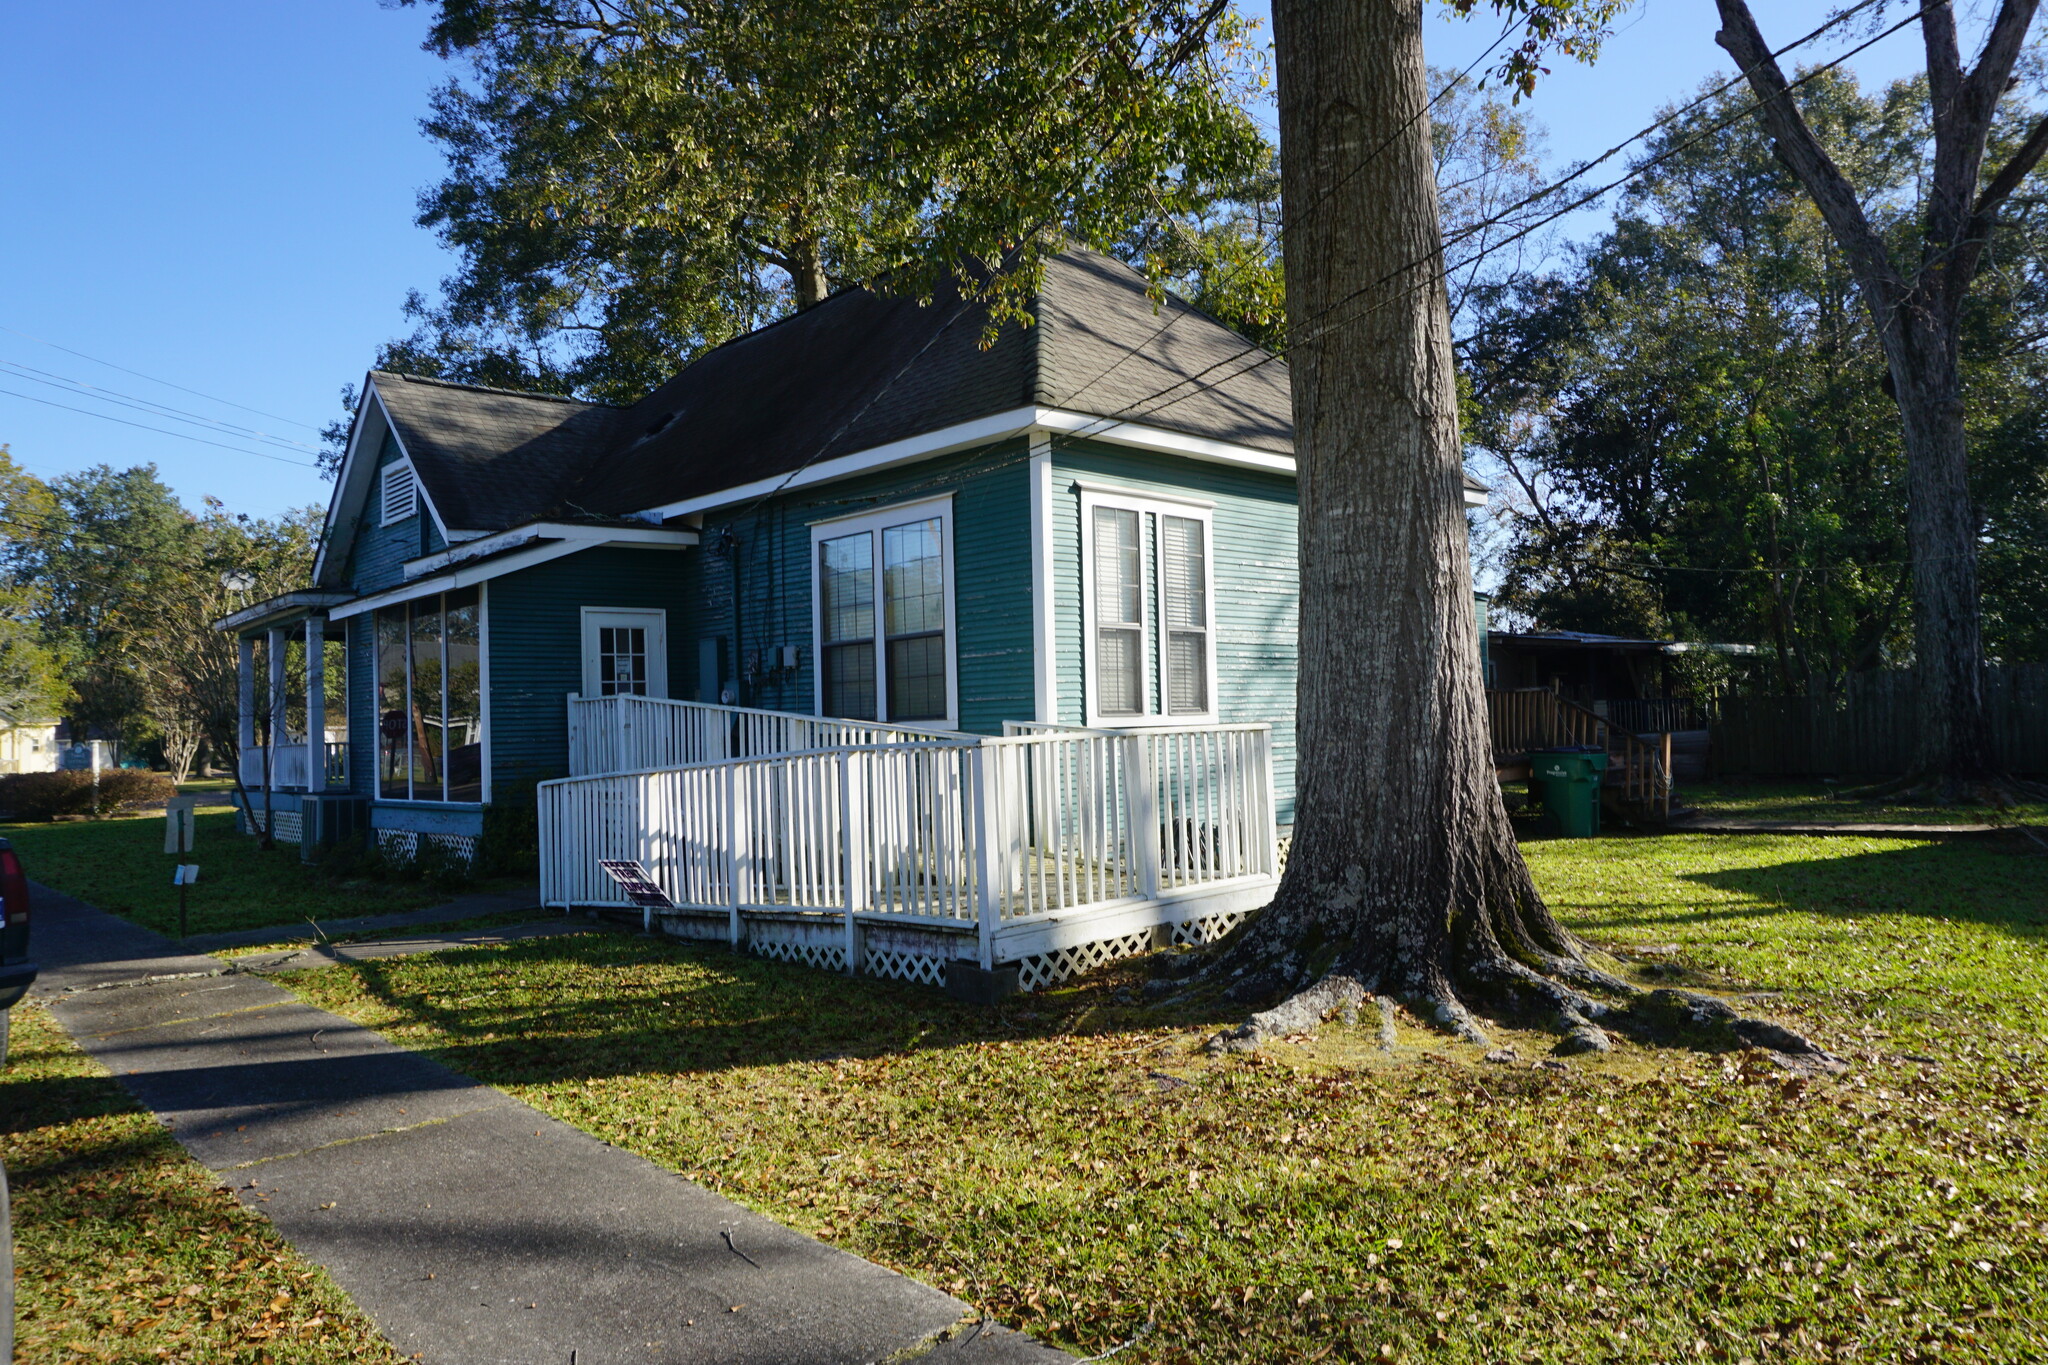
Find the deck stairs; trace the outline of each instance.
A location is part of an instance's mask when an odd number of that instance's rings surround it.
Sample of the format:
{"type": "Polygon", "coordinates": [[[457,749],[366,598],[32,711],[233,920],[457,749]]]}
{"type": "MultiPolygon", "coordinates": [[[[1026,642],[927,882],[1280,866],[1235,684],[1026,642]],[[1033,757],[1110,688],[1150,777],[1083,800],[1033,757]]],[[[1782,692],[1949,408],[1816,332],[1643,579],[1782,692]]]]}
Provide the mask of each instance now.
{"type": "Polygon", "coordinates": [[[1685,808],[1677,802],[1672,774],[1672,739],[1669,733],[1645,736],[1624,729],[1592,709],[1566,699],[1547,688],[1490,690],[1487,695],[1495,769],[1502,782],[1527,780],[1530,752],[1547,748],[1588,745],[1602,748],[1609,756],[1601,795],[1604,811],[1632,825],[1664,826],[1685,808]]]}

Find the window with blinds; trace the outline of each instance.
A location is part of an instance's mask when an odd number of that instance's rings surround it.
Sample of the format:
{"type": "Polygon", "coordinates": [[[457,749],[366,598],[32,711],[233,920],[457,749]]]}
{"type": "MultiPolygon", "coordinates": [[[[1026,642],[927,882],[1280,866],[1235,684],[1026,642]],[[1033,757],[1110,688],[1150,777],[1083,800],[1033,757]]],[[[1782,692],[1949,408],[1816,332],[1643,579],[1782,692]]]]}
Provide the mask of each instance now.
{"type": "Polygon", "coordinates": [[[1086,624],[1084,667],[1087,723],[1116,724],[1214,719],[1216,713],[1211,562],[1212,517],[1207,506],[1125,497],[1082,485],[1086,624]]]}

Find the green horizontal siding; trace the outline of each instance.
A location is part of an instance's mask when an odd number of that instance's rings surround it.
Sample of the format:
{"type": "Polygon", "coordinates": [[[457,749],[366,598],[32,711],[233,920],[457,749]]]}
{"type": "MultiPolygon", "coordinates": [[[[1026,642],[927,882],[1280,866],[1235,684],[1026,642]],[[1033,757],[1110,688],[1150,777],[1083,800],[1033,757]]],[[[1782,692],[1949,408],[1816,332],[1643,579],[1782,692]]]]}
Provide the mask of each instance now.
{"type": "Polygon", "coordinates": [[[486,585],[486,627],[489,637],[489,713],[490,781],[495,802],[530,801],[532,783],[567,775],[567,695],[582,692],[582,611],[583,607],[660,608],[667,610],[668,666],[672,692],[685,696],[678,681],[694,675],[694,647],[689,638],[685,567],[700,551],[602,547],[494,578],[486,585]]]}
{"type": "MultiPolygon", "coordinates": [[[[1276,799],[1280,824],[1293,822],[1298,609],[1297,498],[1292,477],[1060,438],[1052,453],[1052,514],[1057,712],[1062,723],[1084,724],[1080,499],[1076,480],[1112,485],[1138,494],[1165,493],[1213,501],[1214,618],[1219,720],[1225,724],[1266,722],[1273,726],[1276,799]]],[[[1156,695],[1158,684],[1155,662],[1151,684],[1156,695]]],[[[1157,609],[1147,593],[1148,617],[1157,609]]]]}
{"type": "Polygon", "coordinates": [[[741,691],[741,705],[803,713],[816,710],[816,673],[811,528],[815,522],[951,493],[953,497],[953,562],[960,728],[998,734],[1005,719],[1030,718],[1033,708],[1028,449],[1017,440],[764,500],[759,506],[706,517],[699,549],[687,552],[683,600],[689,604],[688,672],[670,678],[674,695],[696,698],[697,639],[724,639],[733,679],[747,653],[757,650],[768,660],[778,646],[799,646],[801,665],[794,673],[763,676],[741,691]],[[715,552],[729,530],[735,547],[729,559],[715,552]],[[735,647],[733,613],[735,576],[741,608],[735,647]]]}

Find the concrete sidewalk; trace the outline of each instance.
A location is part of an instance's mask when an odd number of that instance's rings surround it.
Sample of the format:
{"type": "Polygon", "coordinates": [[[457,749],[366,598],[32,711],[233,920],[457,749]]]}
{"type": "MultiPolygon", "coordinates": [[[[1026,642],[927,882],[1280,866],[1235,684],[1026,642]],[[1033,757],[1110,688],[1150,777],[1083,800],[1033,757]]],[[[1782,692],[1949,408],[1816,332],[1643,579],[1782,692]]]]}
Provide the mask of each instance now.
{"type": "Polygon", "coordinates": [[[738,1365],[861,1365],[913,1353],[928,1362],[1057,1362],[1070,1358],[1014,1332],[966,1324],[973,1310],[950,1296],[783,1227],[246,974],[190,976],[222,969],[219,960],[178,954],[171,943],[46,889],[37,898],[36,946],[50,973],[42,991],[54,1016],[208,1166],[347,1290],[402,1352],[434,1365],[540,1365],[702,1362],[738,1365]]]}

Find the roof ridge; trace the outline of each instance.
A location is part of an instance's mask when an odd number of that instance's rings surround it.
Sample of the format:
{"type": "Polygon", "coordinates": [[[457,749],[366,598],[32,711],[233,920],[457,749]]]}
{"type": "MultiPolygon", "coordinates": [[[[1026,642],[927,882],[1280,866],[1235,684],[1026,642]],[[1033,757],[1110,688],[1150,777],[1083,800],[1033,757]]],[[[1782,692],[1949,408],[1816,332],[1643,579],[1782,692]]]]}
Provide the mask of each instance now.
{"type": "Polygon", "coordinates": [[[589,408],[608,408],[623,411],[622,405],[567,396],[463,382],[432,376],[417,375],[404,372],[372,369],[372,377],[386,377],[416,383],[469,391],[499,394],[550,402],[564,403],[589,408]]]}

